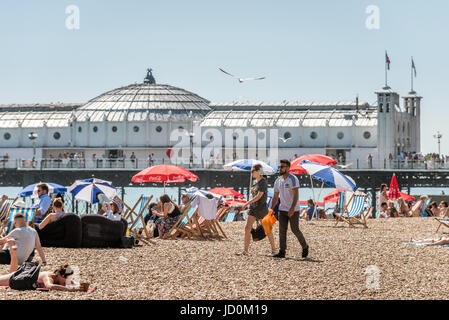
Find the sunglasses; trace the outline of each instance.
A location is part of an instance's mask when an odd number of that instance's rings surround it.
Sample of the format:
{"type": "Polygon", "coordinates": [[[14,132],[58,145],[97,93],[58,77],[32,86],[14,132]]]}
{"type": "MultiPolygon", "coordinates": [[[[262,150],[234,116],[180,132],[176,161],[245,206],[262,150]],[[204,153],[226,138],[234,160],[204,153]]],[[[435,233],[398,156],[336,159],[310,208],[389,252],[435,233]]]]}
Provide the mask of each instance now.
{"type": "Polygon", "coordinates": [[[286,168],[289,166],[283,165],[277,167],[280,169],[281,168],[286,168]]]}

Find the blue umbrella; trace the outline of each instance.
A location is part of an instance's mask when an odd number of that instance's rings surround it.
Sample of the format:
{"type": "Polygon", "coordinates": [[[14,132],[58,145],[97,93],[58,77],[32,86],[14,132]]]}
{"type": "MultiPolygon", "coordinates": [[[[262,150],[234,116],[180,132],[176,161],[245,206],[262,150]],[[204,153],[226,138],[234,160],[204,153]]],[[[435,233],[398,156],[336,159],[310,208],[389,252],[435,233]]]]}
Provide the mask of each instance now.
{"type": "Polygon", "coordinates": [[[278,170],[277,168],[267,163],[260,160],[248,159],[243,159],[241,160],[237,160],[230,163],[224,165],[223,167],[225,170],[242,171],[251,171],[252,167],[256,164],[258,164],[262,165],[262,169],[264,174],[271,175],[277,172],[278,170]]]}
{"type": "Polygon", "coordinates": [[[336,169],[332,167],[325,165],[305,160],[300,163],[300,164],[307,172],[310,176],[317,180],[321,181],[329,186],[344,190],[355,192],[358,188],[355,184],[353,180],[336,169]]]}
{"type": "MultiPolygon", "coordinates": [[[[37,187],[38,183],[34,184],[33,184],[26,187],[22,190],[20,192],[18,195],[20,197],[25,197],[32,196],[37,197],[37,187]]],[[[67,188],[63,186],[53,183],[45,183],[48,187],[49,191],[48,194],[58,194],[56,193],[64,194],[67,190],[67,188]]]]}
{"type": "Polygon", "coordinates": [[[117,195],[115,186],[113,186],[111,182],[99,179],[92,178],[90,179],[80,180],[76,180],[74,184],[69,187],[68,191],[72,193],[77,200],[82,200],[92,204],[100,202],[97,198],[97,194],[102,193],[106,195],[109,199],[113,199],[117,195]]]}

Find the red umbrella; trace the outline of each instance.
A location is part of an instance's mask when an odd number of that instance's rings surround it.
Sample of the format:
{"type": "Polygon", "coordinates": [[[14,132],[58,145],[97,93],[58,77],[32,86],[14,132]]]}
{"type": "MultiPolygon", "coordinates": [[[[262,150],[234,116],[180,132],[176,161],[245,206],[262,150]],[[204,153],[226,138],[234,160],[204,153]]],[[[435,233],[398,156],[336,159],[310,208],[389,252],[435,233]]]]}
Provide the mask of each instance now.
{"type": "Polygon", "coordinates": [[[245,204],[246,202],[245,200],[237,199],[225,199],[223,203],[230,206],[231,207],[236,206],[240,206],[245,204]]]}
{"type": "Polygon", "coordinates": [[[332,191],[323,198],[325,199],[323,199],[325,203],[334,203],[338,201],[339,200],[339,196],[340,192],[346,192],[343,190],[338,189],[333,191],[332,191]]]}
{"type": "Polygon", "coordinates": [[[387,194],[390,200],[391,199],[395,200],[398,199],[400,196],[400,192],[396,176],[393,174],[390,184],[390,186],[389,190],[387,194]]]}
{"type": "Polygon", "coordinates": [[[171,165],[163,164],[165,165],[158,165],[146,168],[138,173],[132,177],[131,181],[136,183],[151,182],[164,182],[164,193],[165,191],[165,183],[174,183],[183,182],[187,179],[193,182],[198,181],[198,176],[191,172],[179,166],[171,165]]]}
{"type": "Polygon", "coordinates": [[[212,193],[221,195],[226,196],[234,197],[239,198],[245,198],[245,196],[238,192],[232,189],[228,188],[215,188],[213,189],[207,190],[212,193]]]}
{"type": "Polygon", "coordinates": [[[305,160],[331,166],[337,164],[337,161],[331,157],[325,155],[317,154],[311,154],[307,155],[304,155],[296,159],[291,162],[290,171],[290,173],[297,174],[302,174],[307,172],[298,164],[300,163],[304,160],[305,160]]]}
{"type": "Polygon", "coordinates": [[[416,199],[412,196],[402,192],[401,192],[399,193],[401,198],[405,200],[404,201],[408,202],[413,201],[416,199]]]}

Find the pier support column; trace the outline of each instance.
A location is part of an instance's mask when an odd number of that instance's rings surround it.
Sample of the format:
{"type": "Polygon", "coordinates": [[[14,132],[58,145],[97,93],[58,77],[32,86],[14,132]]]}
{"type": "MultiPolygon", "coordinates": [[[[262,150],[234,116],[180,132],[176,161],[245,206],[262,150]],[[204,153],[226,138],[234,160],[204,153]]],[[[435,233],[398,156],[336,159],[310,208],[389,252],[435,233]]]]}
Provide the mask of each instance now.
{"type": "Polygon", "coordinates": [[[373,188],[371,190],[372,199],[371,200],[371,205],[373,208],[372,214],[371,217],[374,218],[376,217],[376,202],[377,204],[376,197],[376,190],[377,189],[373,188]]]}

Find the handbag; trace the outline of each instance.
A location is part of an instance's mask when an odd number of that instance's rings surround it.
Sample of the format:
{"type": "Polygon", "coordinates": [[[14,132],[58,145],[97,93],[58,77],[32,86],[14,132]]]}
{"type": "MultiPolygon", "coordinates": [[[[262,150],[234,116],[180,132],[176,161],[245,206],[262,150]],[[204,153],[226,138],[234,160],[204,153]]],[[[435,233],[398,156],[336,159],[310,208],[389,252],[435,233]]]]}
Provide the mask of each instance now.
{"type": "Polygon", "coordinates": [[[253,241],[259,241],[265,238],[266,236],[266,234],[263,225],[257,219],[257,224],[256,228],[252,228],[251,233],[253,241]]]}

